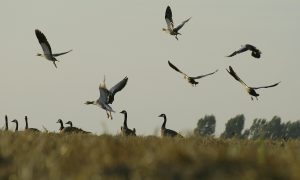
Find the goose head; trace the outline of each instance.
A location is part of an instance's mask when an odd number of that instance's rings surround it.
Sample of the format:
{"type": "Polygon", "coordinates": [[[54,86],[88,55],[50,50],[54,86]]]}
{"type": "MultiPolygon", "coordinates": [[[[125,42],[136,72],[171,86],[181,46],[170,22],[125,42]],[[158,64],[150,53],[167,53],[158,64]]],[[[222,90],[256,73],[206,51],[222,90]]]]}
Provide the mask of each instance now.
{"type": "Polygon", "coordinates": [[[15,119],[10,122],[18,123],[19,122],[15,119]]]}
{"type": "Polygon", "coordinates": [[[40,53],[37,53],[36,56],[44,56],[40,53]]]}
{"type": "Polygon", "coordinates": [[[157,117],[164,117],[165,119],[166,115],[164,114],[162,114],[157,117]]]}
{"type": "Polygon", "coordinates": [[[61,119],[57,119],[59,120],[55,123],[63,123],[61,119]]]}
{"type": "Polygon", "coordinates": [[[128,113],[124,110],[119,113],[126,114],[128,113]]]}
{"type": "Polygon", "coordinates": [[[64,124],[66,124],[70,125],[72,128],[72,123],[73,122],[69,121],[64,124]]]}

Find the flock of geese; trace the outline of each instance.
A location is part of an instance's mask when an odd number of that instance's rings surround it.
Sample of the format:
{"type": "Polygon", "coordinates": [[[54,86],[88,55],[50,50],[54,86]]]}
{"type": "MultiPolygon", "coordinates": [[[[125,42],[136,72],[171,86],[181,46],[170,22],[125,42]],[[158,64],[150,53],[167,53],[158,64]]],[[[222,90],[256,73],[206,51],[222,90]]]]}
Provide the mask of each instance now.
{"type": "MultiPolygon", "coordinates": [[[[113,103],[116,93],[122,90],[126,85],[128,81],[128,77],[125,77],[119,82],[111,88],[109,89],[106,87],[105,76],[104,77],[103,83],[100,83],[99,90],[100,96],[97,100],[91,101],[86,101],[85,104],[90,105],[92,104],[100,107],[106,111],[108,119],[113,119],[112,112],[115,112],[110,105],[113,103]]],[[[40,30],[36,29],[35,34],[43,50],[43,54],[39,53],[38,52],[37,56],[41,56],[50,61],[54,64],[55,68],[57,68],[57,61],[56,57],[66,54],[72,51],[72,50],[60,53],[52,53],[51,47],[46,37],[40,30]]],[[[168,28],[163,28],[162,30],[173,36],[178,40],[178,35],[181,35],[180,31],[183,27],[191,18],[191,17],[187,19],[177,26],[175,27],[174,25],[171,8],[168,6],[165,12],[165,20],[168,28]]],[[[236,73],[230,65],[228,70],[226,69],[229,74],[236,80],[242,84],[251,97],[252,101],[254,96],[257,100],[259,95],[255,90],[263,88],[268,88],[277,86],[280,82],[271,85],[258,87],[251,87],[244,83],[241,79],[236,73]]],[[[183,72],[168,60],[168,65],[174,70],[182,74],[187,81],[194,87],[200,82],[195,81],[197,80],[214,74],[219,71],[218,69],[210,73],[198,76],[192,77],[183,72]]],[[[226,57],[232,57],[239,54],[247,51],[251,51],[251,55],[255,58],[261,58],[261,51],[254,46],[249,44],[245,44],[239,49],[235,51],[226,57]]],[[[71,121],[67,121],[68,127],[64,127],[63,121],[60,119],[56,122],[60,124],[60,128],[59,129],[61,133],[91,133],[78,128],[73,126],[71,121]]],[[[158,116],[163,118],[163,123],[161,127],[161,136],[178,137],[183,137],[175,131],[166,128],[167,119],[165,113],[158,116]]],[[[136,132],[135,128],[131,129],[127,127],[127,112],[124,110],[119,113],[124,114],[124,120],[123,125],[121,129],[122,134],[126,136],[136,136],[136,132]]],[[[28,128],[28,120],[26,115],[25,117],[25,131],[38,132],[40,130],[33,128],[28,128]]],[[[18,122],[15,118],[13,121],[16,125],[15,131],[18,131],[18,122]]],[[[5,126],[5,130],[8,130],[8,121],[6,115],[5,120],[6,124],[5,126]]]]}

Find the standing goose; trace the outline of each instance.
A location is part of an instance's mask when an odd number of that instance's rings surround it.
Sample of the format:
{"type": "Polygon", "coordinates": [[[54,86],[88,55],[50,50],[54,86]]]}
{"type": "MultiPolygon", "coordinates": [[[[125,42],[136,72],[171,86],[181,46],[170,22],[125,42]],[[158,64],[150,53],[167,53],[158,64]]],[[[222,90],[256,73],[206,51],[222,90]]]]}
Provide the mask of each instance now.
{"type": "Polygon", "coordinates": [[[174,28],[174,25],[172,17],[172,12],[170,6],[168,6],[165,13],[165,18],[167,25],[167,29],[165,28],[161,29],[164,31],[170,34],[170,35],[174,35],[177,40],[178,40],[178,35],[182,35],[178,32],[191,18],[191,17],[181,23],[181,24],[174,28]]]}
{"type": "Polygon", "coordinates": [[[264,88],[268,88],[277,86],[280,82],[267,86],[255,87],[250,87],[240,79],[231,66],[229,66],[229,70],[227,69],[226,69],[229,74],[242,84],[245,88],[249,95],[251,95],[251,100],[253,100],[253,96],[256,97],[257,101],[258,99],[259,94],[257,94],[255,90],[258,89],[264,88]]]}
{"type": "Polygon", "coordinates": [[[25,117],[25,131],[30,132],[39,132],[41,131],[35,128],[28,128],[28,119],[26,115],[25,117]]]}
{"type": "Polygon", "coordinates": [[[116,93],[122,90],[125,86],[127,84],[128,78],[126,77],[114,86],[109,90],[106,88],[105,77],[104,78],[103,84],[100,84],[99,89],[100,93],[100,97],[95,101],[86,101],[85,105],[86,103],[87,105],[92,104],[97,105],[99,106],[105,110],[106,110],[107,115],[108,119],[112,119],[112,115],[111,112],[115,112],[109,105],[110,103],[111,105],[114,100],[114,97],[116,93]]]}
{"type": "Polygon", "coordinates": [[[73,123],[70,121],[69,121],[66,123],[64,124],[68,124],[71,126],[67,127],[73,130],[69,130],[75,133],[82,133],[86,134],[91,132],[88,132],[76,127],[73,127],[73,123]]]}
{"type": "Polygon", "coordinates": [[[39,53],[38,52],[37,56],[41,56],[45,58],[50,61],[52,61],[55,67],[57,68],[56,61],[58,61],[55,57],[66,54],[72,51],[73,50],[70,50],[66,52],[59,53],[53,54],[49,42],[48,42],[46,37],[40,30],[36,29],[35,32],[37,38],[43,50],[43,54],[39,53]]]}
{"type": "Polygon", "coordinates": [[[164,137],[179,137],[183,138],[183,136],[178,133],[177,132],[170,129],[167,129],[166,127],[166,123],[167,119],[165,114],[162,114],[157,117],[163,117],[164,119],[164,121],[161,127],[161,136],[164,137]]]}
{"type": "Polygon", "coordinates": [[[129,129],[127,125],[127,112],[124,110],[120,112],[120,113],[124,114],[124,118],[123,127],[121,127],[121,131],[124,136],[136,136],[136,131],[134,127],[133,130],[129,129]]]}
{"type": "Polygon", "coordinates": [[[8,131],[8,118],[6,114],[5,117],[5,129],[3,130],[8,131]]]}
{"type": "Polygon", "coordinates": [[[10,121],[16,123],[15,130],[15,132],[18,132],[18,122],[15,118],[14,120],[10,121]]]}
{"type": "Polygon", "coordinates": [[[184,75],[184,79],[186,79],[192,86],[196,86],[199,82],[198,82],[194,80],[199,79],[213,74],[217,72],[218,70],[215,71],[211,73],[199,76],[193,77],[191,77],[184,73],[180,70],[174,65],[169,61],[168,62],[169,66],[176,71],[184,75]]]}
{"type": "Polygon", "coordinates": [[[244,45],[242,45],[240,49],[234,52],[228,56],[226,57],[232,57],[236,55],[237,54],[243,53],[244,52],[248,50],[252,51],[251,55],[256,58],[260,58],[262,53],[260,53],[262,52],[255,47],[255,46],[248,44],[244,45]]]}

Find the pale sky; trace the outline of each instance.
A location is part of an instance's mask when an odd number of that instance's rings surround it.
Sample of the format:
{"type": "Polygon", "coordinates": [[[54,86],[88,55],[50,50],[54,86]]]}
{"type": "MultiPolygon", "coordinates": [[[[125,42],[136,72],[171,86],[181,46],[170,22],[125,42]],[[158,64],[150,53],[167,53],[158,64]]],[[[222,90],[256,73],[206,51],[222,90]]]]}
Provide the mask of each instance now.
{"type": "MultiPolygon", "coordinates": [[[[216,116],[217,122],[216,134],[224,131],[226,121],[238,114],[244,114],[246,118],[246,127],[250,126],[254,118],[265,118],[269,120],[275,115],[280,116],[285,121],[300,120],[300,88],[299,77],[300,57],[299,53],[300,29],[300,0],[232,0],[148,1],[135,0],[125,1],[120,0],[102,1],[94,0],[86,1],[60,0],[44,1],[32,0],[20,1],[4,0],[0,7],[1,32],[0,37],[0,68],[1,96],[0,107],[1,127],[4,122],[4,115],[8,115],[10,120],[19,119],[20,129],[24,128],[24,116],[29,115],[29,126],[41,129],[44,125],[49,131],[58,131],[59,125],[55,122],[60,118],[65,122],[71,120],[75,126],[100,134],[105,131],[112,134],[118,133],[123,122],[123,114],[117,113],[123,110],[128,111],[128,127],[137,129],[138,135],[150,135],[161,126],[163,119],[157,116],[162,113],[166,113],[168,120],[166,127],[180,132],[193,131],[199,118],[212,114],[216,116]],[[117,94],[112,107],[116,112],[112,121],[107,119],[105,111],[97,106],[88,106],[83,103],[87,100],[96,100],[99,96],[98,86],[105,74],[108,87],[111,87],[125,77],[130,77],[127,86],[117,94]],[[52,63],[35,55],[42,50],[34,33],[34,29],[39,29],[46,35],[54,53],[74,49],[70,54],[59,57],[58,69],[55,69],[52,63]],[[260,86],[282,81],[280,85],[274,88],[259,90],[259,101],[251,101],[250,97],[239,83],[232,78],[225,70],[230,64],[238,74],[249,86],[260,86]],[[181,30],[183,36],[179,36],[179,41],[160,30],[166,26],[164,16],[165,10],[168,5],[172,7],[174,24],[178,24],[189,17],[193,17],[181,30]],[[181,75],[170,68],[167,63],[168,59],[189,75],[196,76],[220,69],[215,75],[201,79],[197,87],[193,87],[185,81],[181,75]],[[253,44],[262,51],[262,59],[254,59],[249,52],[230,58],[224,57],[246,43],[253,44]]],[[[14,129],[14,124],[9,123],[10,129],[14,129]]]]}

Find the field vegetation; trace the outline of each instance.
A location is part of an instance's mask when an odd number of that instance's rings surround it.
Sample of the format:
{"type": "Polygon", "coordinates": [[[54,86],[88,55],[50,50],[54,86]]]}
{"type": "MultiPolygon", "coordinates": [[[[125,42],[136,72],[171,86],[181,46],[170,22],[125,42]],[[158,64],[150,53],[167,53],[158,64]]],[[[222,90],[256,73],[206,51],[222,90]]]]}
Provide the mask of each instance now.
{"type": "Polygon", "coordinates": [[[143,179],[210,179],[214,180],[227,179],[241,179],[245,180],[262,179],[300,179],[300,140],[267,140],[227,139],[207,137],[163,138],[153,136],[141,137],[129,137],[105,135],[98,136],[89,134],[69,134],[43,133],[34,134],[21,132],[17,133],[9,132],[0,132],[0,179],[31,179],[143,179]]]}

